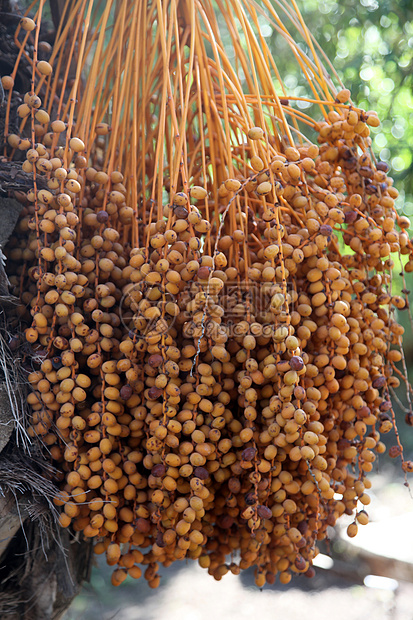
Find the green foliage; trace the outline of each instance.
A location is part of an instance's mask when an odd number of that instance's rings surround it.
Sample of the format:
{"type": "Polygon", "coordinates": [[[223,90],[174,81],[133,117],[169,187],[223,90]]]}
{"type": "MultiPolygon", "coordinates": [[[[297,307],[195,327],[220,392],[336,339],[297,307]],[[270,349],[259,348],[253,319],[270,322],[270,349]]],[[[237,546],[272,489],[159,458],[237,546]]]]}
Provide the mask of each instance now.
{"type": "MultiPolygon", "coordinates": [[[[339,2],[332,0],[307,0],[298,4],[306,23],[337,71],[345,86],[351,90],[354,103],[367,110],[376,110],[382,122],[381,126],[372,130],[373,148],[377,156],[390,164],[395,183],[400,192],[397,208],[407,216],[413,215],[413,7],[411,0],[343,0],[339,2]]],[[[271,39],[278,64],[282,61],[283,56],[277,53],[278,37],[274,35],[271,39]]],[[[293,85],[298,83],[292,74],[286,78],[293,85]]]]}

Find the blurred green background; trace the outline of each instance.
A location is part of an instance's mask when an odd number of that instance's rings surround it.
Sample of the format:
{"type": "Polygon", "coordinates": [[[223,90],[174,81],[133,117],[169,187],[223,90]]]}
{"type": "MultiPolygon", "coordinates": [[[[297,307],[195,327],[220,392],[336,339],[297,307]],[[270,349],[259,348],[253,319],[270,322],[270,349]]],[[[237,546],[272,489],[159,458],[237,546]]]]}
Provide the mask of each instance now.
{"type": "MultiPolygon", "coordinates": [[[[327,55],[346,87],[351,90],[353,102],[365,110],[376,110],[382,122],[380,127],[372,130],[373,148],[377,156],[388,163],[400,194],[398,209],[409,217],[413,214],[413,2],[409,0],[358,0],[306,0],[298,3],[306,24],[327,55]]],[[[267,26],[266,36],[270,36],[272,48],[278,65],[282,65],[283,57],[277,53],[278,37],[271,34],[267,26]]],[[[288,86],[293,89],[298,84],[297,75],[287,73],[285,79],[288,86]]]]}

